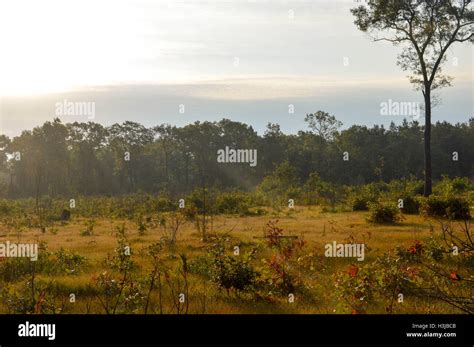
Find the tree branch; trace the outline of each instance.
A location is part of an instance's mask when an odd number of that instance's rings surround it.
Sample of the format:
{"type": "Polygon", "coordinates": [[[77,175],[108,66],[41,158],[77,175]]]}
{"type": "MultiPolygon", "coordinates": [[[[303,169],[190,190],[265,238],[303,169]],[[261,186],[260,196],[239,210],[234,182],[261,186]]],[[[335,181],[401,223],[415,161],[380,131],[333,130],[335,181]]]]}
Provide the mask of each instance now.
{"type": "Polygon", "coordinates": [[[466,37],[462,39],[456,39],[452,42],[464,42],[470,40],[473,36],[474,38],[474,33],[472,33],[466,37]]]}

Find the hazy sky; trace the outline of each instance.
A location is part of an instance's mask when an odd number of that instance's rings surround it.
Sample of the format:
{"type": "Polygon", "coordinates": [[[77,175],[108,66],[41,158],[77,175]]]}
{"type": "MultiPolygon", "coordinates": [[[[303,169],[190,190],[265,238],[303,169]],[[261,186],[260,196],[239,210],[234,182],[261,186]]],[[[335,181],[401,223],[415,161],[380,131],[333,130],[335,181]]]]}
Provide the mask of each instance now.
{"type": "MultiPolygon", "coordinates": [[[[356,30],[349,9],[356,4],[350,0],[307,1],[299,0],[149,0],[1,0],[0,5],[0,131],[12,135],[55,117],[55,104],[64,100],[96,103],[95,121],[105,124],[131,119],[151,126],[164,122],[181,125],[200,120],[217,120],[225,117],[250,123],[260,132],[268,122],[279,122],[286,133],[305,128],[304,114],[321,109],[332,113],[347,126],[354,124],[388,124],[392,121],[401,122],[403,116],[380,116],[380,103],[390,99],[401,102],[421,101],[419,93],[413,92],[404,72],[396,66],[396,56],[400,49],[385,42],[373,43],[368,36],[356,30]],[[288,112],[290,103],[294,108],[294,114],[288,112]],[[184,105],[184,113],[179,113],[179,105],[184,105]]],[[[434,120],[465,121],[474,115],[473,76],[474,70],[472,45],[464,44],[450,49],[445,71],[455,78],[453,87],[441,91],[442,104],[434,110],[434,120]]],[[[62,117],[65,122],[88,119],[80,115],[62,117]]]]}

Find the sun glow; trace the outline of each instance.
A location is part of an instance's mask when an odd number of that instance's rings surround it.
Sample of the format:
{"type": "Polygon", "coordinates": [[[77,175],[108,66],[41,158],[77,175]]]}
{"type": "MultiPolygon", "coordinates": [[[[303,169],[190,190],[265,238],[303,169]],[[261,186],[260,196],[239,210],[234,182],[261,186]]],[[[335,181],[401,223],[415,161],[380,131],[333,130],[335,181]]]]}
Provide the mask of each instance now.
{"type": "Polygon", "coordinates": [[[142,79],[140,72],[136,71],[137,61],[153,54],[147,48],[142,39],[147,30],[143,20],[144,10],[127,1],[107,0],[94,1],[86,0],[77,1],[47,0],[40,1],[30,0],[1,0],[0,5],[0,95],[21,95],[64,91],[82,86],[110,83],[128,79],[142,79]]]}
{"type": "MultiPolygon", "coordinates": [[[[409,89],[405,75],[395,63],[398,49],[388,44],[375,44],[355,29],[349,9],[354,3],[349,0],[320,0],[313,2],[294,0],[278,1],[200,0],[0,0],[0,96],[23,96],[67,92],[105,86],[152,84],[194,84],[204,82],[204,86],[196,91],[199,97],[235,99],[247,99],[269,94],[273,97],[313,96],[315,90],[336,90],[341,86],[377,83],[382,87],[389,81],[403,80],[409,89]],[[214,82],[231,85],[229,88],[209,88],[214,82]],[[260,88],[263,83],[271,88],[260,88]],[[303,81],[311,76],[312,82],[303,81]],[[292,15],[288,16],[289,7],[292,15]]],[[[472,48],[467,45],[453,48],[448,59],[456,59],[456,65],[450,60],[445,65],[447,75],[454,76],[457,86],[462,81],[472,81],[472,48]]]]}

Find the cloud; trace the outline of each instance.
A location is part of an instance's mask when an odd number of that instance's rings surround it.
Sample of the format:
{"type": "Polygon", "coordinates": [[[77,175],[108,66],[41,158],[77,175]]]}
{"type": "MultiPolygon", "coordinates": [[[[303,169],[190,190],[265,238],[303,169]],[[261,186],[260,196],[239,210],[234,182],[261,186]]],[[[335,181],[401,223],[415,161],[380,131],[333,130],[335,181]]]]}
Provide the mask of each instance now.
{"type": "MultiPolygon", "coordinates": [[[[307,127],[304,121],[304,115],[321,109],[333,114],[347,127],[354,124],[364,125],[400,123],[404,117],[380,115],[380,103],[389,100],[408,102],[422,101],[421,94],[412,90],[406,80],[366,80],[338,81],[330,79],[310,77],[300,77],[284,78],[280,76],[264,79],[248,76],[240,79],[197,81],[193,83],[179,83],[158,85],[148,84],[129,84],[100,86],[65,93],[3,98],[0,108],[0,132],[12,136],[18,135],[22,130],[29,129],[55,117],[55,104],[64,100],[95,103],[96,122],[107,125],[128,120],[139,122],[147,126],[165,123],[181,126],[197,121],[216,121],[224,117],[250,124],[259,132],[263,132],[268,122],[279,123],[285,132],[296,132],[307,127]],[[185,114],[179,113],[179,105],[185,105],[185,114]],[[289,113],[289,105],[294,105],[294,114],[289,113]]],[[[471,116],[474,103],[472,97],[472,83],[468,81],[456,81],[456,85],[441,92],[442,104],[434,109],[433,121],[444,120],[452,122],[464,122],[471,116]]],[[[77,117],[67,116],[62,118],[62,122],[88,122],[87,117],[77,117]]]]}

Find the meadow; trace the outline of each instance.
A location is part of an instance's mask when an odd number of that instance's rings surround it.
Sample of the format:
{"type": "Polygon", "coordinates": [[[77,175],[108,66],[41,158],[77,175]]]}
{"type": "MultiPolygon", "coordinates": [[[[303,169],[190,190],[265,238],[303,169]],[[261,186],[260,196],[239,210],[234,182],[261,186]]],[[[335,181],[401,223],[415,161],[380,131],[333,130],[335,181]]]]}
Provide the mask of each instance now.
{"type": "MultiPolygon", "coordinates": [[[[25,258],[0,258],[0,313],[99,313],[108,314],[129,313],[168,314],[339,313],[472,313],[474,301],[474,263],[470,222],[468,218],[451,218],[423,212],[410,214],[397,211],[394,221],[373,221],[374,210],[354,211],[341,205],[322,204],[299,206],[245,206],[245,213],[206,213],[192,197],[182,200],[194,206],[170,209],[150,195],[116,198],[81,198],[68,215],[61,214],[61,202],[49,201],[49,208],[35,209],[33,199],[1,201],[2,221],[0,228],[0,242],[34,243],[40,246],[38,261],[25,258]],[[325,246],[334,242],[344,244],[363,244],[365,252],[363,262],[351,257],[326,257],[325,246]],[[106,206],[120,213],[112,217],[106,206]],[[97,206],[103,206],[103,214],[97,212],[97,206]]],[[[229,207],[229,199],[217,197],[217,201],[229,207]]],[[[353,203],[352,210],[360,205],[359,199],[353,203]]]]}

